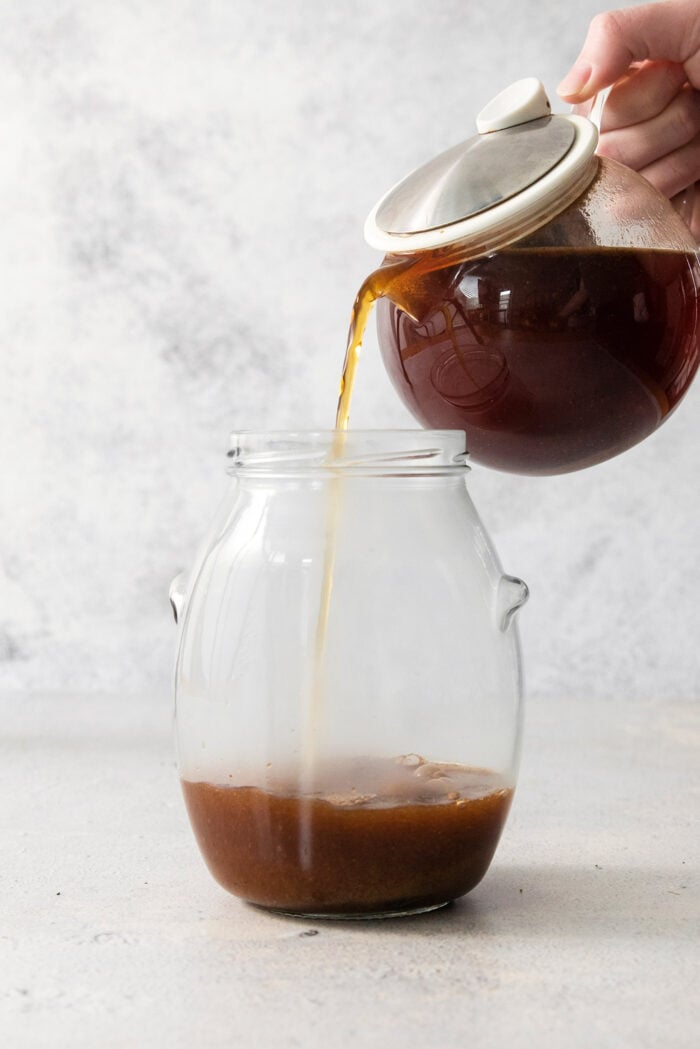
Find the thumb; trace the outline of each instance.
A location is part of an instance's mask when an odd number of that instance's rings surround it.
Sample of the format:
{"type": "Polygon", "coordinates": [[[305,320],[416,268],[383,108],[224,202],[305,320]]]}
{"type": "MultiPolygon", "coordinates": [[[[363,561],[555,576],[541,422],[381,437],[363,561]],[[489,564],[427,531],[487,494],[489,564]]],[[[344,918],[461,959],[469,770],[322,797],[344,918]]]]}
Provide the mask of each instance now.
{"type": "MultiPolygon", "coordinates": [[[[559,86],[558,93],[563,100],[575,103],[584,101],[620,78],[632,63],[652,59],[684,64],[695,58],[695,63],[700,63],[700,4],[695,0],[666,0],[666,2],[645,4],[641,6],[598,14],[592,21],[582,50],[574,65],[559,86]]],[[[688,69],[689,79],[695,80],[688,69]]]]}

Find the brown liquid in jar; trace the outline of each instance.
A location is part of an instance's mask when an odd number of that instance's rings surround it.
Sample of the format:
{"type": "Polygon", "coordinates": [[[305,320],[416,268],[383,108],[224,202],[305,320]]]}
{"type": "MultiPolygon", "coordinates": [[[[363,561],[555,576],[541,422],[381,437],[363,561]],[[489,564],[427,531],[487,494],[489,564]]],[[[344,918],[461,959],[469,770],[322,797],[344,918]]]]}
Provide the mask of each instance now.
{"type": "Polygon", "coordinates": [[[409,911],[441,905],[470,891],[483,877],[492,859],[514,792],[501,776],[487,770],[427,762],[414,754],[397,759],[361,759],[317,768],[315,789],[300,791],[298,778],[269,782],[264,786],[231,786],[184,780],[182,786],[192,826],[209,869],[224,888],[250,902],[291,913],[345,916],[409,911]]]}
{"type": "Polygon", "coordinates": [[[472,459],[501,470],[537,474],[559,473],[596,464],[632,446],[654,431],[678,404],[697,370],[700,353],[698,307],[700,268],[695,253],[606,248],[583,250],[522,246],[468,262],[439,252],[391,259],[362,285],[353,316],[336,426],[346,426],[356,353],[372,302],[378,300],[378,333],[385,365],[406,406],[425,427],[465,429],[472,459]]]}

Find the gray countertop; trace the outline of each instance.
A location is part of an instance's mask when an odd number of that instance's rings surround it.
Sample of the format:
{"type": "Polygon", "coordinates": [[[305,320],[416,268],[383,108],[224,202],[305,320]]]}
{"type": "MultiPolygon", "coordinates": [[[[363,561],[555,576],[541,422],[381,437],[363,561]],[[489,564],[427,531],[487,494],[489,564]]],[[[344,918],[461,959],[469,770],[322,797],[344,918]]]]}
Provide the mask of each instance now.
{"type": "Polygon", "coordinates": [[[14,695],[3,698],[0,738],[0,824],[2,836],[0,951],[0,1029],[7,1049],[150,1047],[376,1047],[440,1049],[463,1047],[696,1047],[697,1043],[700,914],[697,882],[700,704],[567,701],[529,704],[523,764],[516,801],[491,870],[473,893],[448,909],[415,918],[351,923],[304,921],[269,915],[241,903],[216,886],[203,866],[186,820],[171,752],[169,703],[165,699],[55,694],[14,695]]]}

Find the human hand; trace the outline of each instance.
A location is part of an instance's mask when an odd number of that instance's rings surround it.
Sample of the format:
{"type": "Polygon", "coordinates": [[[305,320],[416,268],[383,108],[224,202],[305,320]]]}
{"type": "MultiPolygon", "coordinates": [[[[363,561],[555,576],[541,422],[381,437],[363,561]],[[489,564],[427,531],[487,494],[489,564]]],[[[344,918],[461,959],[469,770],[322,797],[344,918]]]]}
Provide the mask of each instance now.
{"type": "MultiPolygon", "coordinates": [[[[604,108],[598,152],[637,170],[668,198],[681,194],[700,180],[700,2],[696,0],[670,0],[599,14],[592,21],[580,55],[557,90],[563,100],[585,108],[600,90],[614,84],[604,108]]],[[[688,198],[690,206],[684,217],[696,239],[700,241],[700,186],[688,198]]]]}

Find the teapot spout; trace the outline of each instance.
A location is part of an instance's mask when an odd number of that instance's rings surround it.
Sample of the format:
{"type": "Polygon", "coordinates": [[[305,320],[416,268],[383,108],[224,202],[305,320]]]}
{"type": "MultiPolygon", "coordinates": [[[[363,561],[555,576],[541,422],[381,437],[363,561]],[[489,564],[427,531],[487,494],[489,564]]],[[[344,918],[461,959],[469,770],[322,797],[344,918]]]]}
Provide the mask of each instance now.
{"type": "Polygon", "coordinates": [[[499,583],[497,599],[497,612],[500,629],[504,632],[508,629],[516,612],[525,604],[529,596],[529,590],[525,582],[516,577],[508,575],[503,575],[499,583]]]}

